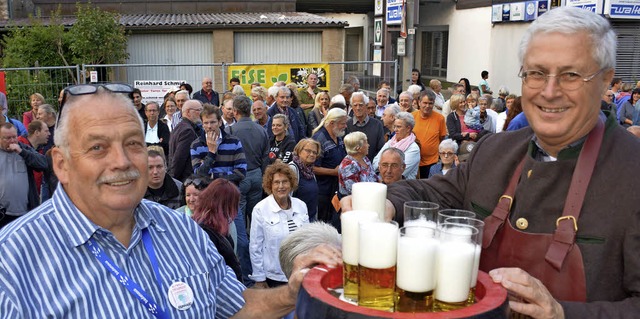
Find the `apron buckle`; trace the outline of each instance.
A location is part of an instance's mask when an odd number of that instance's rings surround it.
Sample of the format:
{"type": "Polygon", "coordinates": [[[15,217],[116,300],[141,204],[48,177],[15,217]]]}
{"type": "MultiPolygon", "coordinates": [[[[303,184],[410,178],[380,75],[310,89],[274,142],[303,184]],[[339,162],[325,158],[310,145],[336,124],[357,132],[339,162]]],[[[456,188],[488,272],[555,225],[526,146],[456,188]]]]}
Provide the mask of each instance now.
{"type": "Polygon", "coordinates": [[[560,222],[564,220],[572,220],[573,222],[574,230],[576,233],[578,229],[577,224],[577,222],[574,216],[568,215],[567,216],[563,216],[559,217],[556,221],[556,227],[558,227],[560,222]]]}

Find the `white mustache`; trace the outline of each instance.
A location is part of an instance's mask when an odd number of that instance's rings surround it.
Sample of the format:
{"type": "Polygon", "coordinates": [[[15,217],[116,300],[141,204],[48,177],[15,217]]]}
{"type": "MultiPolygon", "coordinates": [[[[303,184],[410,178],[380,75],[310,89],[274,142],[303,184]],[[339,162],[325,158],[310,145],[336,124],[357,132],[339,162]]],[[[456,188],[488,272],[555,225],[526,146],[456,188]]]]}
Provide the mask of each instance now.
{"type": "Polygon", "coordinates": [[[115,175],[109,176],[100,177],[98,181],[99,184],[106,184],[110,183],[123,182],[140,178],[140,174],[138,170],[129,170],[115,175]]]}

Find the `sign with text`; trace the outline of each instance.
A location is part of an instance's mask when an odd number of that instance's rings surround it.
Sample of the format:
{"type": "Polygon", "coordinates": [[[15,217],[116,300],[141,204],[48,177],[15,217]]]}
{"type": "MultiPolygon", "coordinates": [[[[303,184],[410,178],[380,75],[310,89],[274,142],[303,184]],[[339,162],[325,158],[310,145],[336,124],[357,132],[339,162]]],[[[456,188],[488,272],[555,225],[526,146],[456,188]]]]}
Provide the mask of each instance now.
{"type": "Polygon", "coordinates": [[[183,80],[134,80],[134,87],[140,89],[142,97],[142,103],[145,104],[150,101],[155,101],[161,106],[164,101],[164,97],[167,93],[171,91],[176,91],[182,84],[187,82],[183,80]]]}
{"type": "Polygon", "coordinates": [[[572,7],[576,7],[584,9],[598,14],[602,14],[603,12],[603,8],[602,1],[596,0],[566,0],[566,6],[572,7]]]}
{"type": "Polygon", "coordinates": [[[307,86],[306,79],[308,74],[313,73],[318,74],[318,87],[323,90],[329,90],[329,85],[330,81],[329,74],[330,66],[327,64],[270,64],[266,65],[233,65],[228,67],[228,77],[227,81],[234,77],[240,79],[240,84],[249,97],[252,83],[260,83],[261,86],[268,88],[272,86],[279,81],[283,81],[287,83],[295,82],[299,89],[307,86]]]}
{"type": "Polygon", "coordinates": [[[640,0],[605,0],[604,10],[604,14],[612,18],[638,19],[640,19],[640,0]]]}
{"type": "Polygon", "coordinates": [[[402,21],[402,14],[403,0],[387,0],[386,9],[386,25],[400,25],[402,21]]]}
{"type": "MultiPolygon", "coordinates": [[[[372,74],[375,76],[381,76],[381,63],[374,63],[372,69],[372,74]]],[[[373,61],[382,61],[382,50],[378,49],[374,49],[373,56],[373,61]]]]}

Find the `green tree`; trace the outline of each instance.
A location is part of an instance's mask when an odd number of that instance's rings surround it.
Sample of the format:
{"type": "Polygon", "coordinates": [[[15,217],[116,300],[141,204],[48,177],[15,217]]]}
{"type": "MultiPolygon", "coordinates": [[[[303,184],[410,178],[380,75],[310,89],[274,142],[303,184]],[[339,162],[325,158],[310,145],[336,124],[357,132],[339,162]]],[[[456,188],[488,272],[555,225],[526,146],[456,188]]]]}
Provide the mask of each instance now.
{"type": "Polygon", "coordinates": [[[92,7],[91,3],[83,4],[78,3],[76,6],[77,10],[76,14],[77,20],[70,29],[67,35],[69,46],[73,54],[72,63],[77,64],[99,64],[124,63],[128,56],[126,51],[127,45],[127,37],[124,27],[119,22],[119,15],[107,11],[103,11],[96,7],[92,7]]]}

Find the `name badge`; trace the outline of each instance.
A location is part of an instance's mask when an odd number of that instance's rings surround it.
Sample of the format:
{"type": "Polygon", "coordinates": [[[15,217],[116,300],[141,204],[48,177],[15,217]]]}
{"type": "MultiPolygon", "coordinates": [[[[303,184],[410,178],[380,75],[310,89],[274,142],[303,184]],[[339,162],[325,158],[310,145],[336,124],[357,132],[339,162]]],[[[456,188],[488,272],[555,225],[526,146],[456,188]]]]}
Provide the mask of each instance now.
{"type": "Polygon", "coordinates": [[[188,309],[192,306],[194,301],[194,297],[193,292],[190,286],[183,282],[175,282],[169,287],[168,292],[168,298],[171,305],[175,308],[179,310],[184,310],[188,309]]]}

